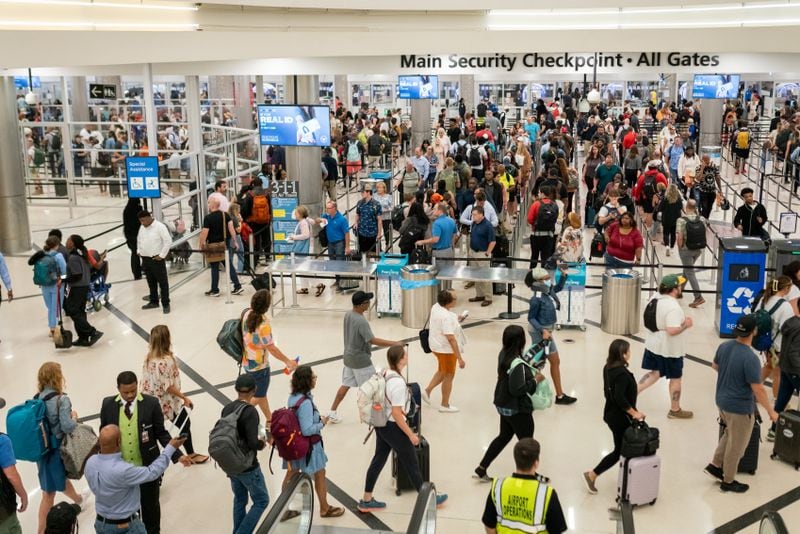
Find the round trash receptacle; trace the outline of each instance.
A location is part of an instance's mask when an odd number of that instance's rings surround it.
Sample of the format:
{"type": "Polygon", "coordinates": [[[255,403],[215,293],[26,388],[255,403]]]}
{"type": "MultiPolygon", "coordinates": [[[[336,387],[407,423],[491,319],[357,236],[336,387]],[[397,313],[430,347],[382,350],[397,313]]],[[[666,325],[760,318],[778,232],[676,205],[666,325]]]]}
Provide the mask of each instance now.
{"type": "Polygon", "coordinates": [[[639,272],[631,269],[610,269],[605,271],[602,278],[601,329],[607,333],[615,335],[631,335],[638,332],[640,323],[641,291],[642,278],[639,272]]]}
{"type": "Polygon", "coordinates": [[[434,265],[406,265],[400,272],[400,285],[402,292],[402,314],[401,321],[404,327],[419,329],[424,327],[429,315],[430,309],[437,300],[438,282],[436,278],[438,271],[434,265]]]}

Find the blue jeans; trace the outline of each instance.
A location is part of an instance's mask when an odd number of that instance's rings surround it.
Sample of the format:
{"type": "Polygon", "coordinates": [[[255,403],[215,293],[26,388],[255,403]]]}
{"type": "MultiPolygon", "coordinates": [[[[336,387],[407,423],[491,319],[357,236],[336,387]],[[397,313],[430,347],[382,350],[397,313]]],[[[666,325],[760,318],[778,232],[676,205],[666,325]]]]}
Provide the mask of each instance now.
{"type": "Polygon", "coordinates": [[[137,518],[129,523],[128,528],[121,528],[117,525],[103,523],[102,521],[96,520],[94,525],[96,534],[148,534],[141,518],[137,518]]]}
{"type": "MultiPolygon", "coordinates": [[[[345,260],[345,241],[343,240],[333,243],[329,242],[327,247],[329,259],[332,260],[345,260]]],[[[337,283],[340,279],[339,276],[334,277],[337,283]]]]}
{"type": "Polygon", "coordinates": [[[605,252],[604,258],[607,269],[626,268],[633,268],[633,262],[625,262],[616,258],[612,256],[605,252]]]}
{"type": "Polygon", "coordinates": [[[234,494],[233,511],[233,534],[252,534],[256,527],[261,516],[268,506],[269,498],[263,475],[259,467],[241,474],[230,477],[231,485],[234,494]],[[246,507],[248,500],[248,494],[253,503],[250,510],[246,512],[246,507]]]}
{"type": "MultiPolygon", "coordinates": [[[[219,271],[223,268],[224,262],[214,262],[210,264],[211,274],[211,288],[212,292],[219,292],[219,271]]],[[[238,289],[241,285],[235,268],[232,259],[229,259],[228,263],[229,267],[231,283],[234,285],[233,290],[238,289]]],[[[229,242],[228,248],[230,257],[231,246],[229,242]]]]}
{"type": "MultiPolygon", "coordinates": [[[[792,395],[796,391],[800,391],[800,375],[786,373],[785,371],[781,371],[780,376],[780,381],[778,395],[775,401],[774,409],[778,414],[784,411],[791,400],[792,395]]],[[[770,429],[775,430],[776,426],[774,422],[770,429]]]]}
{"type": "Polygon", "coordinates": [[[236,258],[236,272],[241,274],[244,270],[244,249],[242,240],[241,235],[237,234],[235,238],[238,245],[238,251],[232,248],[232,243],[229,244],[228,251],[229,252],[228,256],[232,266],[234,257],[236,258]]]}
{"type": "Polygon", "coordinates": [[[48,313],[48,325],[51,330],[57,326],[57,297],[59,293],[58,287],[56,284],[51,286],[41,286],[41,291],[48,313]]]}

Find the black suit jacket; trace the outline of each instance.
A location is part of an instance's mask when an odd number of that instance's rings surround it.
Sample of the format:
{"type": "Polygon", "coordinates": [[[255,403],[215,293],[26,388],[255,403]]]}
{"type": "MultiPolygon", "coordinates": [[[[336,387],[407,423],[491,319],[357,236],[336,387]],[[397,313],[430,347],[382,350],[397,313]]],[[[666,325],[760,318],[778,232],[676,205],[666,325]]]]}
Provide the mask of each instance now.
{"type": "MultiPolygon", "coordinates": [[[[139,429],[138,433],[140,453],[142,458],[143,465],[147,466],[154,462],[160,454],[159,443],[165,448],[171,439],[169,432],[165,429],[163,413],[158,399],[150,395],[142,394],[142,400],[137,402],[136,406],[139,429]]],[[[101,428],[110,424],[119,425],[120,408],[123,403],[117,400],[117,395],[104,398],[100,412],[101,428]]],[[[172,457],[172,462],[176,462],[183,454],[178,450],[172,457]]]]}

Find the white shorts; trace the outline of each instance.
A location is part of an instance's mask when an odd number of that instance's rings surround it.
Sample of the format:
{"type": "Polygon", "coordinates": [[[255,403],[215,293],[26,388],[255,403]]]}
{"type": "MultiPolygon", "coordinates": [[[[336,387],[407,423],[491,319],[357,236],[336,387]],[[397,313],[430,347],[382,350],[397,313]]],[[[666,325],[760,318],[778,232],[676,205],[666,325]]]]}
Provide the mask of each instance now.
{"type": "Polygon", "coordinates": [[[359,387],[375,374],[376,370],[372,364],[366,367],[358,369],[353,369],[346,366],[343,367],[342,378],[342,385],[347,387],[354,388],[359,387]]]}

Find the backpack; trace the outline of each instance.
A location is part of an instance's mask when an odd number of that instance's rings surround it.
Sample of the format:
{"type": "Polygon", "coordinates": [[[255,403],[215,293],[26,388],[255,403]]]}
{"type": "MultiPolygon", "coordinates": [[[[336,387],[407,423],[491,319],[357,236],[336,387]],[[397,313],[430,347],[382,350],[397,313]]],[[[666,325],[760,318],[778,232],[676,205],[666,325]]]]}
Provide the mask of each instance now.
{"type": "Polygon", "coordinates": [[[360,161],[361,159],[358,142],[350,140],[348,144],[346,152],[346,161],[360,161]]]}
{"type": "MultiPolygon", "coordinates": [[[[784,299],[779,299],[777,303],[768,311],[764,307],[766,301],[761,301],[761,307],[753,313],[757,326],[757,333],[753,339],[752,346],[756,351],[763,352],[770,350],[772,348],[774,341],[772,316],[785,301],[784,299]]],[[[756,297],[756,302],[762,299],[763,293],[756,297]]]]}
{"type": "Polygon", "coordinates": [[[209,435],[208,453],[222,470],[229,476],[235,476],[251,468],[255,457],[255,451],[244,451],[238,431],[238,420],[241,414],[249,405],[241,401],[234,411],[226,416],[220,418],[215,424],[209,435]]]}
{"type": "Polygon", "coordinates": [[[395,127],[394,126],[390,126],[387,133],[388,139],[393,143],[394,143],[398,140],[399,136],[395,127]]]}
{"type": "Polygon", "coordinates": [[[53,152],[61,150],[62,145],[62,141],[61,136],[58,132],[54,132],[48,144],[48,150],[53,152]]]}
{"type": "Polygon", "coordinates": [[[55,286],[59,278],[58,266],[54,257],[46,253],[43,257],[36,261],[33,267],[33,283],[38,286],[55,286]]]}
{"type": "Polygon", "coordinates": [[[559,212],[558,207],[555,202],[551,201],[546,203],[540,200],[537,217],[535,221],[534,228],[534,232],[554,232],[555,230],[559,212]]]}
{"type": "Polygon", "coordinates": [[[368,154],[371,156],[378,156],[381,154],[382,150],[383,141],[379,134],[374,134],[368,138],[367,146],[368,150],[368,154]]]}
{"type": "MultiPolygon", "coordinates": [[[[17,508],[16,493],[13,487],[2,469],[0,469],[0,523],[15,513],[17,508]]],[[[0,436],[4,436],[4,433],[0,432],[0,436]]]]}
{"type": "Polygon", "coordinates": [[[657,182],[655,174],[646,174],[645,177],[642,190],[642,203],[648,202],[652,202],[652,198],[657,194],[657,182]]]}
{"type": "MultiPolygon", "coordinates": [[[[270,462],[276,447],[280,457],[287,461],[299,460],[310,456],[313,444],[321,441],[321,436],[317,434],[310,436],[303,435],[300,426],[299,420],[296,413],[302,403],[310,399],[304,394],[293,406],[276,410],[272,413],[270,428],[270,433],[274,439],[272,450],[270,454],[270,462]]],[[[316,409],[312,401],[312,409],[316,409]]]]}
{"type": "Polygon", "coordinates": [[[102,152],[98,152],[97,159],[97,163],[102,166],[107,166],[111,165],[111,154],[108,152],[100,151],[102,152]]]}
{"type": "Polygon", "coordinates": [[[796,146],[792,151],[789,158],[791,162],[795,163],[796,164],[800,164],[800,146],[796,146]]]}
{"type": "Polygon", "coordinates": [[[648,302],[646,306],[643,314],[644,324],[646,328],[652,332],[658,332],[656,317],[658,298],[653,298],[648,302]]]}
{"type": "Polygon", "coordinates": [[[269,201],[266,193],[252,196],[252,208],[250,217],[247,220],[248,223],[259,224],[268,224],[271,220],[269,205],[269,201]]]}
{"type": "Polygon", "coordinates": [[[580,186],[580,179],[577,172],[571,168],[568,175],[568,186],[567,184],[568,189],[577,190],[580,186]]]}
{"type": "Polygon", "coordinates": [[[457,155],[461,155],[464,160],[468,159],[467,158],[467,150],[468,148],[466,143],[457,143],[456,154],[457,155]]]}
{"type": "Polygon", "coordinates": [[[706,228],[702,219],[698,217],[693,220],[686,217],[682,217],[685,222],[685,245],[688,250],[703,250],[706,246],[706,228]]]}
{"type": "Polygon", "coordinates": [[[32,399],[10,409],[6,418],[7,433],[12,442],[15,459],[35,462],[41,460],[50,451],[53,446],[49,424],[46,417],[46,402],[59,394],[52,392],[40,399],[38,394],[32,399]]]}
{"type": "Polygon", "coordinates": [[[735,140],[736,148],[740,150],[748,150],[750,147],[750,134],[749,130],[745,129],[737,132],[735,140]]]}
{"type": "Polygon", "coordinates": [[[241,366],[244,353],[243,329],[244,327],[243,318],[248,309],[245,309],[239,318],[227,320],[223,325],[216,338],[218,344],[221,349],[232,358],[241,366]]]}
{"type": "Polygon", "coordinates": [[[414,220],[410,222],[406,229],[400,236],[399,245],[400,249],[405,250],[414,248],[416,241],[423,239],[427,228],[414,220]]]}
{"type": "Polygon", "coordinates": [[[357,392],[357,403],[360,421],[374,428],[380,428],[385,427],[388,421],[390,409],[387,410],[388,399],[386,395],[386,384],[388,379],[395,378],[403,378],[397,375],[392,375],[387,379],[385,370],[374,373],[365,383],[360,386],[357,392]]]}
{"type": "Polygon", "coordinates": [[[34,166],[39,167],[44,165],[46,159],[44,151],[38,147],[34,147],[34,151],[32,160],[34,166]]]}
{"type": "Polygon", "coordinates": [[[606,244],[604,236],[601,232],[597,232],[594,236],[591,242],[590,247],[590,259],[596,257],[602,258],[604,256],[606,248],[606,244]]]}
{"type": "Polygon", "coordinates": [[[405,218],[403,205],[394,207],[392,211],[391,220],[392,226],[395,231],[399,231],[405,218]]]}
{"type": "Polygon", "coordinates": [[[481,167],[483,163],[479,148],[477,147],[470,147],[468,154],[468,162],[471,167],[481,167]]]}

